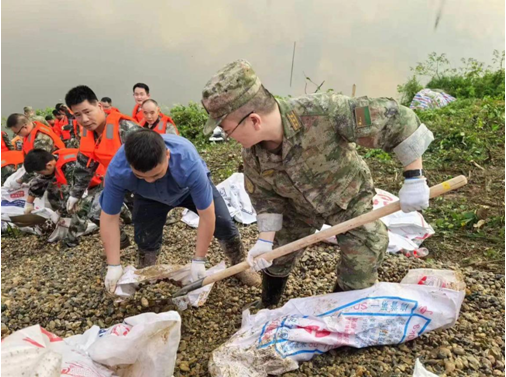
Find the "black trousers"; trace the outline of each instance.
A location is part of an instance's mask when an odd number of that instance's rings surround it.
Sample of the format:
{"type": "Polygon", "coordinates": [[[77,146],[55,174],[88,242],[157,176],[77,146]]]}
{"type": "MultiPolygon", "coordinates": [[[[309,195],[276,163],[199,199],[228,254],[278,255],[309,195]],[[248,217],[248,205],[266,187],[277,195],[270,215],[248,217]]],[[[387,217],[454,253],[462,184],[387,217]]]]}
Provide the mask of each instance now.
{"type": "MultiPolygon", "coordinates": [[[[183,207],[197,213],[197,210],[189,193],[178,205],[170,206],[160,202],[145,198],[135,193],[134,198],[133,209],[134,239],[140,249],[146,251],[157,251],[161,248],[163,237],[163,228],[166,222],[167,215],[170,210],[177,207],[183,207]]],[[[226,203],[212,182],[213,198],[215,208],[216,222],[214,236],[219,240],[229,240],[239,235],[239,232],[234,223],[227,208],[226,203]]]]}

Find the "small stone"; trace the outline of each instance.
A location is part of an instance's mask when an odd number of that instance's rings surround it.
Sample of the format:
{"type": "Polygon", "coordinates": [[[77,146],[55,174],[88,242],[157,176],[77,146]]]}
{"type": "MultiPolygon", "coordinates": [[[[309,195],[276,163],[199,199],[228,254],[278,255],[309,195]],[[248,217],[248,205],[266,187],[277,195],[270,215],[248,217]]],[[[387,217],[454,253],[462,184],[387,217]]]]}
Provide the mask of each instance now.
{"type": "Polygon", "coordinates": [[[470,367],[474,370],[478,370],[480,367],[480,362],[473,356],[467,356],[467,360],[469,361],[469,367],[470,367]]]}
{"type": "Polygon", "coordinates": [[[448,374],[453,372],[454,371],[456,367],[455,363],[450,360],[446,359],[448,360],[445,360],[445,372],[448,374]]]}
{"type": "Polygon", "coordinates": [[[182,371],[189,372],[190,370],[190,366],[189,368],[188,362],[184,361],[182,361],[179,366],[179,369],[182,371]]]}
{"type": "Polygon", "coordinates": [[[502,357],[502,350],[498,347],[494,347],[490,348],[489,352],[496,360],[500,360],[502,357]]]}
{"type": "Polygon", "coordinates": [[[142,297],[141,302],[141,304],[142,306],[147,308],[148,306],[149,308],[149,301],[144,297],[142,297]]]}
{"type": "Polygon", "coordinates": [[[457,358],[454,363],[456,368],[456,369],[461,370],[465,367],[464,366],[462,360],[459,358],[457,358]]]}
{"type": "Polygon", "coordinates": [[[451,357],[451,353],[450,349],[442,347],[439,349],[437,353],[438,358],[443,359],[449,358],[451,357]]]}
{"type": "Polygon", "coordinates": [[[399,348],[399,350],[406,353],[410,353],[411,351],[405,344],[401,344],[398,348],[399,348]]]}
{"type": "Polygon", "coordinates": [[[465,350],[463,348],[459,347],[455,347],[454,349],[453,347],[453,353],[456,355],[462,356],[465,355],[465,350]]]}

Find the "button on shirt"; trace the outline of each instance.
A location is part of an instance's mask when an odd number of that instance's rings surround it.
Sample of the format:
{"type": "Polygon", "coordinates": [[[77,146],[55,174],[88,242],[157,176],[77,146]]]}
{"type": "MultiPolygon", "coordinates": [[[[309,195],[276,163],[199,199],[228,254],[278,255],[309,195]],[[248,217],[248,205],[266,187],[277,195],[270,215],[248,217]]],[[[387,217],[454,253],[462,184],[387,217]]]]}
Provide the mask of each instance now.
{"type": "Polygon", "coordinates": [[[129,191],[151,200],[157,201],[170,206],[175,207],[190,194],[197,209],[202,210],[206,209],[211,205],[213,198],[213,192],[209,177],[209,171],[205,163],[201,158],[193,144],[185,138],[174,135],[161,135],[170,154],[169,166],[165,175],[154,182],[150,183],[136,177],[126,159],[124,145],[117,152],[108,167],[105,179],[105,186],[100,198],[101,209],[109,215],[115,215],[120,213],[125,193],[129,191]]]}

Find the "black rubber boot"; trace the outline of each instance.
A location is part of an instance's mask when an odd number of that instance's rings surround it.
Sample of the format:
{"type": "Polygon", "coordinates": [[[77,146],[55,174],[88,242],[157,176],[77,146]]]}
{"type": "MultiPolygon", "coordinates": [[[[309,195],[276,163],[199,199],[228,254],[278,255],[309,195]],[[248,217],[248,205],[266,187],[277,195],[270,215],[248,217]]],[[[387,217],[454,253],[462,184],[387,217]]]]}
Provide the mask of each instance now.
{"type": "Polygon", "coordinates": [[[337,280],[336,281],[332,292],[335,293],[340,292],[344,292],[344,291],[339,284],[337,280]]]}
{"type": "Polygon", "coordinates": [[[120,230],[120,250],[122,250],[126,248],[131,245],[130,240],[128,236],[124,231],[125,230],[120,230]]]}
{"type": "Polygon", "coordinates": [[[137,265],[137,269],[141,269],[147,267],[152,266],[156,264],[159,251],[147,251],[139,249],[138,252],[137,265]]]}
{"type": "Polygon", "coordinates": [[[276,306],[279,302],[284,291],[287,283],[288,277],[276,277],[268,275],[265,271],[262,274],[262,299],[261,303],[263,308],[267,308],[271,306],[276,306]]]}

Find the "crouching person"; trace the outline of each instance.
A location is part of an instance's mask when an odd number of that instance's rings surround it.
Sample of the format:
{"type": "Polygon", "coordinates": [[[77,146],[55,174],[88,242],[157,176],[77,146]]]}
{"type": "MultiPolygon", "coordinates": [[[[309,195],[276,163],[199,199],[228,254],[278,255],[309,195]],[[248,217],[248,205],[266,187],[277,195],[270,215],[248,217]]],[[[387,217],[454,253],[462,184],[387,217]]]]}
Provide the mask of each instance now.
{"type": "Polygon", "coordinates": [[[99,225],[100,211],[99,196],[102,190],[100,176],[94,176],[88,187],[88,195],[79,201],[71,213],[67,213],[65,204],[70,194],[70,186],[74,179],[74,174],[78,149],[63,148],[51,153],[41,149],[34,149],[27,154],[24,161],[24,167],[28,174],[33,172],[37,174],[34,179],[30,181],[29,192],[24,211],[26,215],[34,210],[34,200],[43,196],[47,190],[48,200],[55,211],[59,211],[62,216],[72,215],[68,234],[62,242],[65,247],[75,247],[79,242],[76,234],[84,232],[87,228],[89,220],[99,225]]]}
{"type": "MultiPolygon", "coordinates": [[[[119,214],[125,193],[129,191],[134,193],[134,206],[133,217],[135,238],[138,248],[138,267],[142,268],[155,264],[162,245],[163,229],[168,212],[175,207],[183,207],[198,213],[200,217],[197,233],[196,248],[191,265],[191,281],[204,277],[206,257],[213,235],[217,238],[225,254],[233,265],[245,260],[245,252],[237,229],[219,192],[210,180],[208,168],[191,142],[184,138],[174,135],[161,135],[151,130],[144,129],[131,134],[115,155],[108,168],[105,180],[105,187],[100,199],[102,209],[101,218],[101,235],[105,250],[108,266],[105,284],[107,289],[113,292],[122,272],[120,261],[119,236],[118,228],[119,214]]],[[[236,276],[245,284],[255,286],[261,283],[259,275],[249,269],[236,276]]]]}

